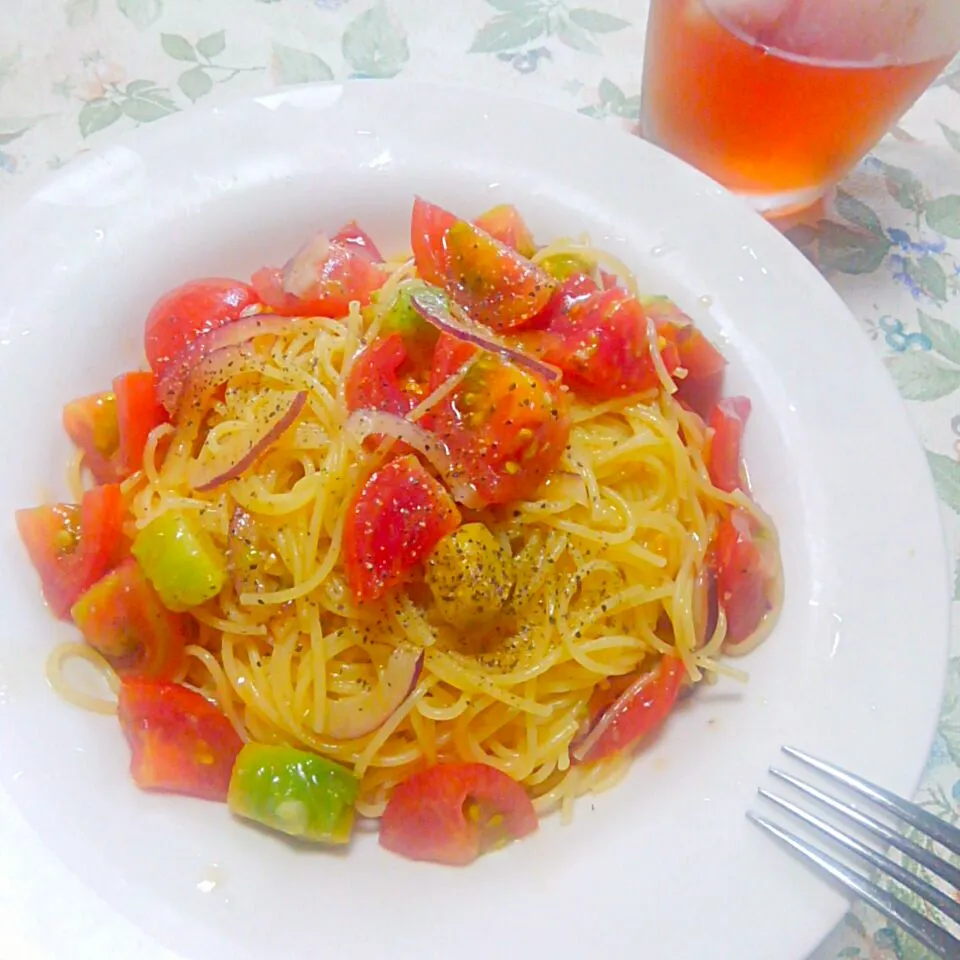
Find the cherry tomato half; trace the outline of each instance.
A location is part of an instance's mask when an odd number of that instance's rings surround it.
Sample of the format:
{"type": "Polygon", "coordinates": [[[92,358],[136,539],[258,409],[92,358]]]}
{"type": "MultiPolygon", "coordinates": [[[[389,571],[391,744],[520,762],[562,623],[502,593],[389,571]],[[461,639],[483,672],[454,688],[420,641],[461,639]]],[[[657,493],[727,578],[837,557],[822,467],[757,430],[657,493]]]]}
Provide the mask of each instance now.
{"type": "Polygon", "coordinates": [[[117,483],[122,477],[117,457],[120,440],[116,398],[113,392],[105,392],[75,399],[64,406],[62,420],[65,431],[70,439],[83,454],[83,464],[91,473],[96,484],[117,483]]]}
{"type": "MultiPolygon", "coordinates": [[[[536,374],[489,353],[481,353],[460,384],[424,418],[424,423],[445,445],[460,482],[474,489],[485,505],[531,498],[561,459],[569,437],[570,421],[566,395],[556,386],[547,384],[536,374]]],[[[438,343],[432,385],[437,386],[459,369],[475,349],[444,335],[438,343]]]]}
{"type": "MultiPolygon", "coordinates": [[[[564,381],[576,392],[596,402],[650,390],[658,386],[659,380],[648,342],[647,318],[639,301],[619,286],[601,290],[592,279],[582,274],[575,274],[566,280],[541,315],[534,320],[535,332],[524,333],[520,339],[524,346],[564,372],[564,381]]],[[[662,338],[659,347],[667,372],[671,373],[680,364],[676,352],[669,340],[662,338]]]]}
{"type": "Polygon", "coordinates": [[[196,338],[239,318],[242,312],[249,307],[260,303],[260,298],[252,287],[238,280],[217,277],[200,279],[188,282],[164,294],[151,309],[145,324],[145,353],[152,369],[159,377],[170,361],[196,338]]]}
{"type": "Polygon", "coordinates": [[[357,602],[377,599],[398,583],[425,558],[442,537],[456,529],[460,522],[460,513],[446,489],[430,475],[414,455],[406,455],[391,461],[370,476],[349,507],[343,537],[343,554],[347,581],[357,602]]]}
{"type": "Polygon", "coordinates": [[[113,380],[113,391],[115,396],[119,435],[118,468],[121,476],[125,478],[141,468],[144,449],[150,432],[168,419],[165,410],[157,400],[154,375],[148,372],[137,372],[126,373],[113,380]]]}
{"type": "Polygon", "coordinates": [[[178,672],[184,662],[184,648],[191,635],[191,620],[185,615],[172,612],[164,606],[135,559],[130,557],[91,586],[72,606],[70,615],[81,631],[86,642],[108,660],[121,676],[169,680],[178,672]]]}
{"type": "Polygon", "coordinates": [[[57,504],[19,510],[16,514],[17,528],[32,563],[40,576],[43,596],[53,612],[60,619],[69,620],[70,608],[83,593],[119,562],[125,546],[122,530],[124,503],[119,485],[105,484],[86,491],[80,504],[57,504]]]}
{"type": "Polygon", "coordinates": [[[605,709],[575,757],[579,763],[592,763],[617,754],[632,747],[640,740],[660,727],[675,705],[685,671],[679,657],[664,655],[655,671],[635,679],[617,699],[605,709]]]}
{"type": "Polygon", "coordinates": [[[437,764],[411,776],[395,788],[382,817],[379,838],[383,847],[410,859],[431,861],[452,865],[467,865],[482,853],[528,835],[537,829],[538,821],[532,803],[521,785],[504,773],[488,765],[477,763],[437,764]]]}
{"type": "Polygon", "coordinates": [[[118,713],[121,726],[131,751],[131,775],[137,785],[144,789],[171,792],[225,802],[233,765],[242,747],[242,741],[225,715],[201,695],[178,684],[138,679],[122,682],[118,699],[118,713]]]}
{"type": "Polygon", "coordinates": [[[720,523],[711,546],[711,557],[716,569],[718,604],[726,615],[727,625],[726,643],[739,644],[749,638],[771,607],[770,591],[776,571],[775,547],[762,539],[757,521],[743,509],[736,509],[720,523]]]}
{"type": "Polygon", "coordinates": [[[478,227],[418,197],[415,201],[411,224],[411,241],[418,273],[422,279],[442,287],[477,322],[499,331],[522,328],[543,310],[556,288],[556,280],[512,248],[478,227]]]}
{"type": "Polygon", "coordinates": [[[536,252],[536,246],[531,232],[516,207],[510,204],[501,204],[490,209],[475,220],[475,225],[501,243],[512,248],[525,257],[532,257],[536,252]]]}
{"type": "Polygon", "coordinates": [[[713,432],[707,455],[707,466],[712,481],[716,487],[726,492],[731,492],[745,487],[745,482],[741,456],[743,435],[751,410],[751,401],[745,397],[724,398],[716,404],[708,419],[708,425],[713,432]]]}
{"type": "Polygon", "coordinates": [[[334,240],[308,245],[282,269],[265,267],[255,273],[250,281],[264,303],[275,313],[290,316],[318,316],[336,318],[346,316],[351,302],[356,301],[362,306],[369,305],[373,294],[385,283],[388,274],[380,262],[372,258],[371,251],[352,237],[345,240],[334,240]]]}

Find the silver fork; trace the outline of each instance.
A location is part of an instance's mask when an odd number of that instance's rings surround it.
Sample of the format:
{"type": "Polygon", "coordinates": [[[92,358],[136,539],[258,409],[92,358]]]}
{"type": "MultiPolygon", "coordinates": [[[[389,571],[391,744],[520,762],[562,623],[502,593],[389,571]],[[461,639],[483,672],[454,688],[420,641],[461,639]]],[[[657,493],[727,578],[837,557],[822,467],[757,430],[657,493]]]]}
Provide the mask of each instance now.
{"type": "MultiPolygon", "coordinates": [[[[904,903],[864,876],[803,839],[753,811],[747,813],[748,818],[804,857],[823,872],[906,930],[938,956],[950,960],[960,959],[960,940],[945,927],[904,903]]],[[[951,921],[960,925],[960,903],[854,837],[796,805],[761,788],[759,794],[801,820],[876,869],[909,889],[951,921]]],[[[792,748],[782,747],[785,753],[848,788],[923,833],[955,854],[960,855],[960,830],[912,803],[851,773],[792,748]]],[[[839,814],[884,843],[904,853],[950,885],[960,895],[960,869],[897,833],[889,826],[844,803],[782,770],[771,768],[770,773],[811,799],[839,814]]]]}

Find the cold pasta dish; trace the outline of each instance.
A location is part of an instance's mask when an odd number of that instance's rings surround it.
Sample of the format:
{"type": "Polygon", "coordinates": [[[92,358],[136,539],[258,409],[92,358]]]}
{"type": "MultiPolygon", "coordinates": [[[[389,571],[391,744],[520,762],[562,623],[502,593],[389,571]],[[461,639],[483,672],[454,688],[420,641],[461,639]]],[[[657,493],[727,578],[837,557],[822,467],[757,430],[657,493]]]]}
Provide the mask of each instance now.
{"type": "Polygon", "coordinates": [[[140,787],[225,802],[232,813],[307,842],[346,844],[358,817],[377,820],[382,847],[411,858],[458,865],[536,829],[539,817],[557,808],[568,817],[576,797],[615,785],[641,747],[698,685],[738,671],[728,659],[748,653],[769,634],[782,601],[782,574],[775,528],[752,498],[740,451],[751,402],[723,394],[725,359],[672,301],[640,291],[626,266],[582,239],[538,245],[515,207],[500,205],[471,222],[418,198],[412,207],[411,253],[387,260],[355,222],[309,241],[281,268],[263,267],[247,282],[220,277],[191,280],[161,297],[145,317],[146,369],[121,373],[105,391],[67,403],[62,423],[78,451],[70,471],[76,501],[20,510],[16,522],[52,613],[76,625],[78,640],[52,650],[47,669],[52,687],[76,705],[117,716],[130,750],[132,777],[140,787]],[[78,657],[94,665],[116,696],[98,697],[72,683],[65,665],[78,657]]]}

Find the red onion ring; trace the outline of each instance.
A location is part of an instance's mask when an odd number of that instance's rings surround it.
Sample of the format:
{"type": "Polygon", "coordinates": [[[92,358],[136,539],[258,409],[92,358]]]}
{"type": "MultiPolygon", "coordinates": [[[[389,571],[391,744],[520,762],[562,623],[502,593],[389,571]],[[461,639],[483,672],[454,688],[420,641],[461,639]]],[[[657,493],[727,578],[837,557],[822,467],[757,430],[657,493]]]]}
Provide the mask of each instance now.
{"type": "Polygon", "coordinates": [[[355,696],[329,702],[323,734],[334,740],[352,740],[367,735],[382,726],[399,708],[415,688],[423,667],[424,652],[405,648],[396,648],[391,654],[382,675],[380,683],[373,689],[355,696]]]}
{"type": "Polygon", "coordinates": [[[409,421],[402,417],[383,411],[363,409],[352,412],[344,427],[361,443],[370,435],[384,435],[403,442],[423,455],[440,475],[455,500],[471,509],[481,509],[484,505],[473,486],[465,485],[458,477],[458,470],[451,460],[446,444],[436,436],[418,424],[409,421]]]}
{"type": "Polygon", "coordinates": [[[525,352],[502,341],[491,331],[477,324],[472,323],[458,307],[450,305],[442,295],[428,289],[418,291],[412,295],[411,302],[418,314],[442,332],[446,333],[460,341],[474,345],[486,351],[498,354],[505,359],[534,373],[549,383],[557,383],[563,376],[559,369],[536,358],[525,352]]]}
{"type": "Polygon", "coordinates": [[[286,406],[282,406],[268,419],[258,425],[258,432],[251,437],[240,435],[228,439],[228,447],[222,458],[214,458],[206,462],[198,457],[187,464],[188,483],[197,490],[203,492],[209,491],[239,476],[249,467],[281,436],[293,425],[306,403],[307,391],[277,391],[278,394],[289,394],[289,401],[286,406]]]}
{"type": "Polygon", "coordinates": [[[278,336],[294,330],[305,322],[305,318],[291,318],[268,313],[257,312],[246,314],[235,320],[198,337],[177,354],[167,366],[157,386],[157,399],[171,415],[175,413],[183,397],[186,384],[193,370],[210,355],[221,349],[238,345],[262,335],[278,336]]]}

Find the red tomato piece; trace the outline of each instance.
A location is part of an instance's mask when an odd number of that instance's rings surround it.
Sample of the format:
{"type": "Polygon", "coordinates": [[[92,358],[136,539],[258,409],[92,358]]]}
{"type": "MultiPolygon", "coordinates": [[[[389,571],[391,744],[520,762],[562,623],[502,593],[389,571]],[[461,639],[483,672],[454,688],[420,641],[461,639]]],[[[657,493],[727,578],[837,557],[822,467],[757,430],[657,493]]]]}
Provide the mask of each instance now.
{"type": "Polygon", "coordinates": [[[349,508],[343,536],[343,551],[347,580],[356,602],[377,599],[398,583],[427,556],[440,539],[457,528],[460,522],[459,510],[445,488],[430,475],[415,456],[407,455],[391,461],[370,476],[349,508]]]}
{"type": "Polygon", "coordinates": [[[417,197],[411,223],[411,241],[418,272],[422,279],[440,286],[477,322],[499,331],[520,329],[543,311],[557,286],[555,279],[514,250],[476,226],[417,197]]]}
{"type": "Polygon", "coordinates": [[[131,775],[137,785],[143,789],[170,792],[225,802],[233,766],[243,743],[225,715],[200,694],[178,684],[131,678],[121,684],[118,700],[118,713],[121,726],[131,751],[131,775]]]}
{"type": "MultiPolygon", "coordinates": [[[[491,353],[483,353],[475,362],[461,383],[424,418],[424,423],[445,445],[460,482],[474,489],[482,503],[493,504],[531,498],[562,457],[569,436],[570,422],[566,397],[558,388],[548,385],[538,376],[491,353]]],[[[437,349],[432,385],[438,386],[469,359],[471,348],[449,343],[452,338],[441,337],[437,349]]]]}
{"type": "Polygon", "coordinates": [[[354,220],[346,224],[331,238],[331,242],[355,247],[364,252],[372,261],[380,263],[384,261],[376,245],[366,232],[361,229],[354,220]]]}
{"type": "Polygon", "coordinates": [[[678,387],[674,397],[682,406],[698,415],[705,422],[709,417],[711,412],[722,397],[724,381],[724,370],[720,372],[701,379],[690,377],[676,380],[678,387]]]}
{"type": "Polygon", "coordinates": [[[308,244],[281,269],[264,267],[253,275],[250,281],[265,305],[276,313],[289,316],[318,316],[336,318],[346,316],[351,301],[358,301],[362,307],[369,304],[373,293],[380,289],[387,277],[387,272],[380,263],[374,261],[367,251],[354,242],[325,241],[320,237],[308,244]]]}
{"type": "Polygon", "coordinates": [[[399,333],[377,339],[362,351],[353,364],[345,386],[346,403],[349,410],[367,409],[384,411],[400,416],[408,414],[419,402],[419,392],[414,388],[409,379],[401,380],[401,371],[409,359],[403,338],[399,333]]]}
{"type": "Polygon", "coordinates": [[[119,449],[118,453],[119,471],[124,478],[141,469],[144,449],[149,434],[154,428],[167,421],[166,411],[157,400],[154,375],[148,372],[131,372],[115,378],[113,382],[119,431],[119,449]]]}
{"type": "Polygon", "coordinates": [[[452,865],[466,865],[485,852],[526,836],[538,829],[538,820],[532,804],[523,787],[503,772],[482,763],[452,763],[435,765],[411,776],[395,788],[381,819],[379,839],[383,847],[410,859],[431,861],[452,865]]]}
{"type": "Polygon", "coordinates": [[[115,395],[110,391],[72,400],[63,408],[62,421],[67,435],[83,454],[83,463],[90,471],[97,484],[112,483],[121,479],[116,457],[120,442],[118,418],[115,395]]]}
{"type": "Polygon", "coordinates": [[[172,612],[165,607],[145,576],[137,561],[131,556],[96,582],[72,606],[71,615],[87,643],[107,659],[121,676],[166,680],[171,679],[183,665],[185,647],[191,632],[191,620],[185,615],[172,612]]]}
{"type": "Polygon", "coordinates": [[[536,246],[531,232],[516,207],[510,204],[501,204],[490,209],[475,220],[475,225],[501,243],[512,248],[525,257],[530,258],[536,253],[536,246]]]}
{"type": "Polygon", "coordinates": [[[607,290],[616,288],[621,286],[619,277],[615,274],[601,269],[599,271],[602,289],[607,290]]]}
{"type": "Polygon", "coordinates": [[[634,681],[602,714],[591,733],[583,743],[582,752],[577,754],[578,763],[591,763],[613,756],[632,747],[643,738],[660,727],[675,705],[685,671],[679,657],[664,656],[655,672],[644,675],[634,681]]]}
{"type": "Polygon", "coordinates": [[[726,642],[736,644],[748,639],[771,608],[770,591],[776,568],[773,552],[776,548],[759,537],[759,527],[754,518],[744,510],[736,509],[719,524],[711,549],[712,561],[716,569],[718,604],[726,614],[727,624],[726,642]]]}
{"type": "Polygon", "coordinates": [[[726,365],[725,358],[682,311],[667,297],[657,297],[642,300],[642,304],[648,317],[654,320],[658,333],[674,346],[680,366],[686,371],[686,375],[678,380],[678,390],[674,397],[687,407],[706,419],[721,396],[726,365]]]}
{"type": "Polygon", "coordinates": [[[711,413],[708,424],[713,433],[707,453],[707,465],[711,480],[717,488],[727,492],[732,492],[745,486],[741,455],[742,443],[745,427],[751,411],[750,399],[743,397],[724,398],[718,402],[711,413]]]}
{"type": "Polygon", "coordinates": [[[727,362],[723,356],[704,335],[700,330],[691,324],[674,328],[670,325],[656,323],[658,332],[670,340],[676,348],[680,365],[687,373],[687,380],[703,381],[721,375],[725,370],[727,362]]]}
{"type": "Polygon", "coordinates": [[[205,278],[188,282],[164,294],[155,304],[148,315],[145,326],[145,353],[152,369],[159,376],[171,360],[196,338],[239,318],[245,309],[260,303],[260,298],[252,287],[240,281],[227,278],[205,278]]]}
{"type": "Polygon", "coordinates": [[[441,287],[446,279],[446,254],[444,239],[448,231],[459,220],[455,215],[418,197],[414,203],[411,221],[411,244],[418,274],[424,281],[441,287]]]}
{"type": "Polygon", "coordinates": [[[119,486],[107,483],[86,492],[80,505],[58,504],[20,510],[16,514],[17,528],[32,563],[40,576],[43,596],[53,613],[60,619],[69,620],[70,608],[83,593],[120,561],[125,544],[122,529],[125,506],[119,486]]]}
{"type": "Polygon", "coordinates": [[[451,377],[462,369],[463,365],[478,353],[479,348],[472,344],[460,340],[444,332],[438,339],[434,352],[429,388],[431,392],[439,387],[451,377]]]}
{"type": "MultiPolygon", "coordinates": [[[[565,382],[578,393],[597,402],[654,389],[660,383],[649,347],[646,315],[638,300],[620,287],[600,290],[592,279],[583,275],[575,275],[565,281],[543,314],[534,322],[537,332],[524,335],[521,339],[526,347],[563,371],[565,382]]],[[[662,337],[658,347],[668,374],[677,368],[680,362],[671,343],[662,337]]]]}

